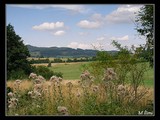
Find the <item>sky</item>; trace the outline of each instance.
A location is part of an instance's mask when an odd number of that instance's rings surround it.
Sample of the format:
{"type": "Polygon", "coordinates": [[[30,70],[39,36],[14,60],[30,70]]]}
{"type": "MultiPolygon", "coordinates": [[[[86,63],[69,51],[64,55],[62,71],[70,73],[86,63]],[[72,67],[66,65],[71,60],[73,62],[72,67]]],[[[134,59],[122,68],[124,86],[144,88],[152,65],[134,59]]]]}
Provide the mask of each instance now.
{"type": "Polygon", "coordinates": [[[21,37],[25,45],[31,45],[39,47],[69,47],[77,49],[77,48],[86,49],[93,49],[114,50],[118,50],[111,44],[114,39],[123,46],[131,47],[131,45],[137,46],[141,44],[145,44],[145,39],[141,36],[139,36],[136,30],[135,19],[136,14],[143,5],[141,4],[81,4],[6,4],[6,25],[11,24],[14,28],[15,32],[21,37]]]}

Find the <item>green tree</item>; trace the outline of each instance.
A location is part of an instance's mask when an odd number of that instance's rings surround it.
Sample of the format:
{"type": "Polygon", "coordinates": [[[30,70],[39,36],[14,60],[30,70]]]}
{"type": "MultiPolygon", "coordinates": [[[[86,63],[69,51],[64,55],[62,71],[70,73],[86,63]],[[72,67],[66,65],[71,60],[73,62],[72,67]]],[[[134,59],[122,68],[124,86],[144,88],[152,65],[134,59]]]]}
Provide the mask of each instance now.
{"type": "MultiPolygon", "coordinates": [[[[10,24],[8,24],[7,29],[7,74],[8,80],[14,72],[14,74],[16,73],[17,75],[20,70],[20,73],[29,74],[31,71],[31,66],[27,60],[27,57],[30,56],[29,52],[27,48],[23,43],[23,41],[20,36],[15,33],[14,27],[10,24]]],[[[15,79],[17,79],[16,77],[15,79]]]]}
{"type": "Polygon", "coordinates": [[[143,36],[145,36],[146,40],[146,43],[144,49],[145,54],[146,52],[149,53],[145,55],[148,55],[144,58],[146,59],[150,62],[150,66],[154,67],[153,66],[153,55],[154,41],[153,43],[154,39],[154,14],[153,16],[154,10],[153,12],[154,8],[153,10],[154,6],[152,5],[144,5],[144,6],[140,8],[140,10],[137,15],[136,18],[135,23],[136,21],[136,29],[139,34],[143,36]]]}

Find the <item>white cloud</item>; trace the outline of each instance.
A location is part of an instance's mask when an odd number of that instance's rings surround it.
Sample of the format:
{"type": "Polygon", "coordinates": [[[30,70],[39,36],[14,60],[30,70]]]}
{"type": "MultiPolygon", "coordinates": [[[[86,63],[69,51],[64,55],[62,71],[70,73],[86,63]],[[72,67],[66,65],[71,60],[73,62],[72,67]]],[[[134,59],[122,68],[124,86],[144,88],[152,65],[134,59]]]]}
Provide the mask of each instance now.
{"type": "Polygon", "coordinates": [[[82,5],[52,5],[52,7],[56,7],[69,10],[81,13],[85,13],[89,11],[89,9],[87,9],[82,5]]]}
{"type": "Polygon", "coordinates": [[[105,40],[105,37],[101,36],[103,37],[98,37],[97,39],[98,41],[105,40]]]}
{"type": "Polygon", "coordinates": [[[129,40],[129,37],[130,36],[126,35],[122,37],[112,37],[109,39],[116,40],[129,40]]]}
{"type": "Polygon", "coordinates": [[[60,30],[58,31],[57,31],[53,34],[56,36],[61,36],[65,34],[65,31],[60,30]]]}
{"type": "Polygon", "coordinates": [[[63,22],[59,22],[53,23],[55,22],[47,23],[49,22],[45,22],[39,25],[36,25],[32,27],[34,30],[53,30],[59,28],[63,28],[64,27],[64,23],[63,22]]]}
{"type": "Polygon", "coordinates": [[[72,11],[81,13],[85,13],[89,11],[90,11],[90,10],[86,8],[82,5],[71,5],[73,4],[69,5],[63,4],[49,5],[46,4],[42,5],[37,5],[39,4],[35,5],[26,5],[20,4],[22,5],[9,5],[7,6],[17,7],[26,8],[35,9],[39,9],[54,8],[60,8],[60,10],[64,10],[63,9],[72,11]]]}
{"type": "Polygon", "coordinates": [[[89,33],[87,32],[79,32],[79,35],[84,36],[89,35],[89,33]]]}
{"type": "Polygon", "coordinates": [[[84,49],[91,49],[93,47],[91,45],[87,44],[80,43],[76,42],[72,42],[66,47],[74,48],[75,49],[79,48],[84,49]]]}
{"type": "Polygon", "coordinates": [[[133,13],[137,12],[138,12],[138,11],[142,5],[122,5],[120,6],[115,10],[111,13],[107,15],[106,14],[105,20],[110,23],[132,23],[133,20],[134,22],[135,18],[135,14],[133,13]]]}
{"type": "Polygon", "coordinates": [[[103,21],[104,17],[100,14],[98,13],[96,13],[92,15],[91,18],[92,20],[97,21],[103,21]]]}
{"type": "Polygon", "coordinates": [[[95,21],[81,20],[83,21],[80,21],[77,25],[82,28],[90,29],[97,28],[101,27],[101,23],[97,21],[93,22],[95,21]]]}

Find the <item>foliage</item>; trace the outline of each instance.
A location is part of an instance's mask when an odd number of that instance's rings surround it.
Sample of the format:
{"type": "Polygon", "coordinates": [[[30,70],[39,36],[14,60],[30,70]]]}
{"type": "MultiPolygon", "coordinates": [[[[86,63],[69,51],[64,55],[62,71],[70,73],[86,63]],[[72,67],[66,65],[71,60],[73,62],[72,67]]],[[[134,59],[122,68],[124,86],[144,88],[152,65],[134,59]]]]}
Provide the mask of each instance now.
{"type": "Polygon", "coordinates": [[[13,69],[10,73],[9,79],[13,80],[17,79],[21,79],[28,78],[28,75],[25,74],[23,70],[19,70],[15,71],[13,69]]]}
{"type": "Polygon", "coordinates": [[[63,77],[61,72],[54,72],[47,67],[45,66],[37,66],[34,72],[39,75],[42,75],[44,78],[49,80],[51,76],[52,77],[54,75],[56,75],[58,77],[63,77]]]}
{"type": "Polygon", "coordinates": [[[11,24],[8,24],[7,29],[7,76],[8,78],[6,79],[10,79],[11,75],[11,74],[16,73],[16,74],[21,71],[24,71],[24,74],[29,74],[31,71],[31,67],[28,61],[27,62],[27,57],[30,56],[29,52],[27,48],[23,43],[23,41],[20,36],[15,33],[14,28],[11,24]]]}
{"type": "Polygon", "coordinates": [[[150,62],[150,66],[154,67],[153,66],[153,58],[154,50],[153,52],[154,48],[154,14],[153,16],[154,10],[154,6],[152,5],[143,5],[145,6],[141,7],[140,11],[138,13],[137,17],[135,21],[137,24],[136,29],[139,34],[143,36],[145,36],[146,40],[147,41],[145,46],[144,51],[148,52],[147,53],[146,59],[150,62]]]}

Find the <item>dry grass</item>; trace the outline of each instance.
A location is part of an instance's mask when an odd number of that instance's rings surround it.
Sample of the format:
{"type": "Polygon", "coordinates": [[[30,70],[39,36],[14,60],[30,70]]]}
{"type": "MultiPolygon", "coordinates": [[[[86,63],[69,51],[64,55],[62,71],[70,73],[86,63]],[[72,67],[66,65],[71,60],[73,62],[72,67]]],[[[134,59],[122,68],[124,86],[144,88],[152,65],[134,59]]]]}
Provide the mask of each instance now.
{"type": "MultiPolygon", "coordinates": [[[[43,84],[43,88],[42,88],[46,94],[44,94],[45,101],[47,102],[46,106],[46,110],[48,114],[51,114],[53,110],[55,113],[53,114],[56,114],[56,112],[53,107],[60,98],[60,94],[59,91],[61,91],[61,94],[63,98],[63,104],[71,110],[72,114],[81,114],[83,103],[85,106],[86,99],[92,99],[91,95],[93,94],[95,95],[92,88],[93,88],[94,84],[90,87],[87,87],[87,91],[89,94],[89,96],[88,97],[84,96],[84,92],[85,92],[82,87],[78,82],[78,80],[62,80],[60,87],[54,86],[53,85],[49,87],[50,82],[48,81],[44,82],[43,84]],[[70,90],[69,88],[66,84],[70,82],[73,84],[73,85],[70,90]],[[80,92],[81,96],[79,97],[77,97],[78,90],[80,92]],[[74,108],[69,108],[72,106],[74,108]]],[[[137,106],[146,106],[148,101],[149,100],[153,100],[154,98],[154,92],[153,88],[145,88],[142,86],[140,86],[138,90],[139,94],[140,93],[147,89],[148,93],[144,95],[142,99],[135,104],[135,109],[139,107],[137,106]]],[[[99,104],[109,100],[109,96],[107,95],[105,90],[102,86],[98,84],[99,88],[99,91],[96,93],[97,97],[95,101],[95,102],[98,106],[99,104]]],[[[29,88],[34,86],[31,85],[33,85],[32,81],[27,80],[23,80],[20,86],[20,91],[23,91],[28,89],[32,90],[29,88]]],[[[14,81],[8,81],[7,83],[7,87],[15,88],[14,87],[14,81]]],[[[122,104],[128,106],[128,104],[126,100],[122,101],[125,102],[122,104]]]]}
{"type": "MultiPolygon", "coordinates": [[[[80,80],[63,80],[61,83],[62,88],[62,92],[65,97],[67,93],[68,96],[68,88],[66,84],[69,82],[70,82],[73,84],[72,91],[72,92],[76,97],[77,91],[78,88],[81,93],[82,91],[82,89],[78,82],[80,80]]],[[[148,98],[146,99],[153,99],[154,97],[154,89],[152,88],[147,87],[149,88],[144,87],[146,88],[143,87],[145,86],[140,86],[138,89],[138,91],[139,93],[145,91],[143,90],[147,90],[149,92],[144,96],[148,98]]],[[[22,91],[25,90],[29,89],[31,86],[32,88],[33,82],[28,80],[23,80],[21,84],[19,89],[22,91]]],[[[14,81],[7,81],[7,87],[15,88],[14,87],[14,81]]],[[[104,92],[105,94],[104,88],[103,90],[101,86],[99,90],[100,91],[99,94],[101,96],[105,96],[105,95],[104,92]]],[[[49,81],[46,81],[43,85],[43,89],[47,89],[49,84],[49,81]]],[[[91,86],[89,89],[91,90],[91,86]]],[[[99,97],[102,98],[103,100],[103,97],[99,97]]]]}

